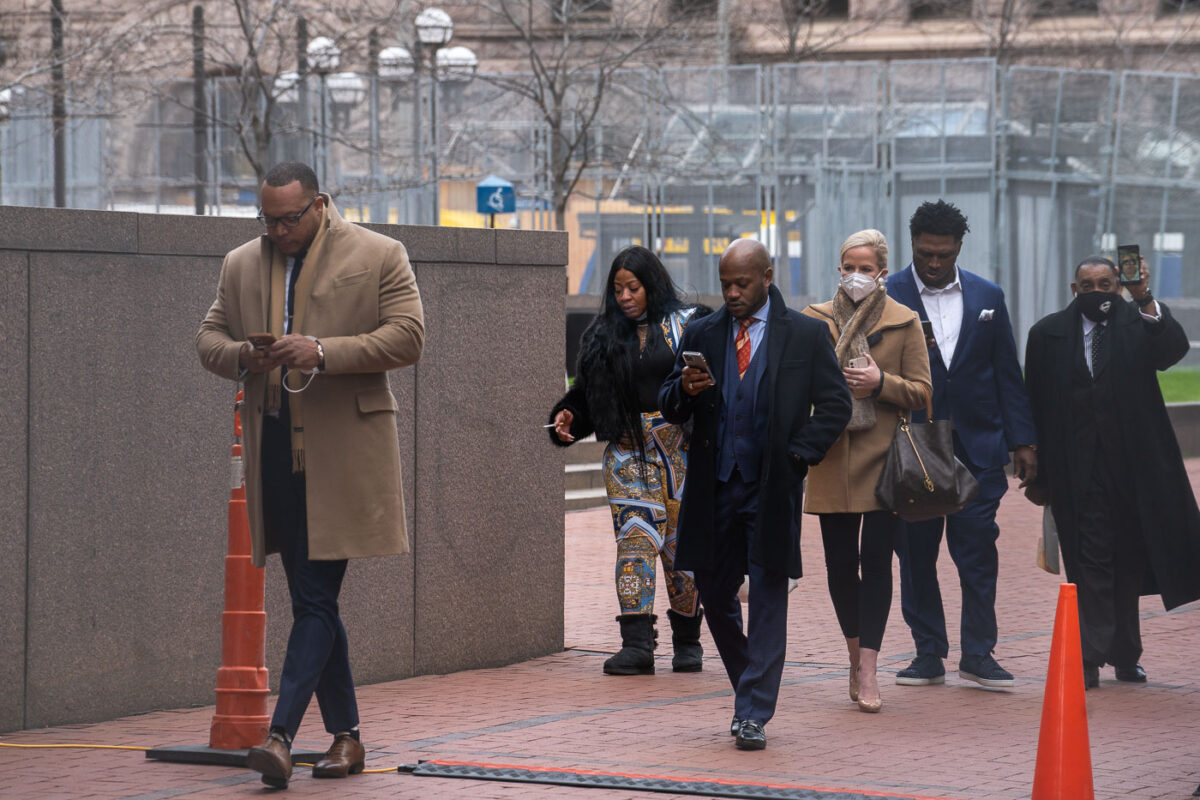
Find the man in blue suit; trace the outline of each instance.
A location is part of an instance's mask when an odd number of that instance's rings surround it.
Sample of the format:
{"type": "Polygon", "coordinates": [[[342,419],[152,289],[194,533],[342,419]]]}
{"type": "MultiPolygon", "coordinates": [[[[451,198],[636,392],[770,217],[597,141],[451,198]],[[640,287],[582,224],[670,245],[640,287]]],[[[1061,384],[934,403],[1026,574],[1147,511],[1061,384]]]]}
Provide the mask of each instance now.
{"type": "Polygon", "coordinates": [[[827,326],[786,307],[782,294],[772,284],[771,255],[760,242],[740,238],[727,248],[718,265],[724,307],[686,328],[674,370],[661,387],[659,400],[663,418],[676,425],[692,420],[687,477],[679,516],[676,567],[693,571],[708,624],[736,697],[730,732],[738,749],[759,750],[767,746],[764,727],[774,714],[785,661],[787,623],[788,579],[801,577],[800,529],[802,483],[809,467],[820,462],[845,427],[851,415],[851,396],[835,356],[827,326]],[[749,575],[749,622],[745,629],[737,592],[745,574],[749,575]],[[687,366],[691,351],[704,355],[708,370],[687,366]]]}
{"type": "Polygon", "coordinates": [[[1035,481],[1037,469],[1035,428],[1002,289],[997,285],[958,267],[956,261],[969,224],[956,206],[942,201],[923,203],[910,219],[913,263],[888,280],[887,295],[918,312],[926,330],[934,392],[933,418],[952,420],[956,455],[974,475],[981,487],[976,498],[958,513],[926,522],[903,524],[895,547],[900,561],[902,613],[912,632],[918,655],[908,667],[898,672],[896,682],[902,685],[944,684],[948,641],[936,566],[944,527],[949,551],[958,571],[962,593],[959,676],[987,687],[1011,687],[1014,677],[1000,666],[992,655],[998,638],[995,605],[998,568],[996,511],[1008,485],[1004,469],[1010,454],[1022,488],[1035,481]]]}

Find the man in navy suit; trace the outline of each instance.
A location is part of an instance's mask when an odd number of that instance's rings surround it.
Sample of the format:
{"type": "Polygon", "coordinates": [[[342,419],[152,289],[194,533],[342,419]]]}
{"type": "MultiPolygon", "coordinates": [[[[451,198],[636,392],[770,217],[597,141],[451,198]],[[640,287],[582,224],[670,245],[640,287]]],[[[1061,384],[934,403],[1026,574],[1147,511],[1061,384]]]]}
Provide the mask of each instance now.
{"type": "Polygon", "coordinates": [[[799,533],[803,479],[809,467],[820,462],[851,418],[851,398],[825,325],[788,308],[772,283],[771,256],[760,242],[740,238],[727,249],[718,265],[724,304],[722,309],[687,326],[675,367],[659,392],[662,417],[676,425],[694,419],[690,440],[688,476],[680,509],[676,567],[693,571],[710,630],[736,695],[731,732],[738,748],[756,750],[766,747],[764,727],[774,714],[785,659],[788,579],[801,577],[799,533]],[[749,627],[744,633],[737,592],[745,574],[749,575],[749,627]],[[685,366],[685,358],[692,350],[704,354],[709,371],[685,366]]]}
{"type": "Polygon", "coordinates": [[[949,551],[958,571],[962,593],[959,676],[987,687],[1011,687],[1013,677],[992,656],[998,637],[995,607],[998,568],[996,511],[1008,485],[1004,469],[1010,454],[1022,488],[1033,482],[1037,474],[1036,438],[1032,415],[1002,289],[995,284],[957,266],[956,260],[969,224],[957,207],[941,200],[922,204],[910,219],[913,265],[888,279],[887,295],[917,311],[926,327],[934,392],[933,418],[952,420],[956,455],[974,475],[981,487],[976,498],[958,513],[926,522],[903,524],[895,547],[900,561],[902,614],[913,633],[917,656],[908,667],[898,672],[896,682],[902,685],[944,684],[948,641],[936,566],[944,527],[949,551]]]}

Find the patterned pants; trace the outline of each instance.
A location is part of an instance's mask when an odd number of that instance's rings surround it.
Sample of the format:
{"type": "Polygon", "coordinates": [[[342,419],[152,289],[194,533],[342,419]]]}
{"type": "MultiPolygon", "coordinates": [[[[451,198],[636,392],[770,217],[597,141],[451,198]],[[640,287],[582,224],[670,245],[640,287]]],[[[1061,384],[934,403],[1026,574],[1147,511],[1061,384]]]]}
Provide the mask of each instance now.
{"type": "Polygon", "coordinates": [[[617,544],[616,589],[622,614],[653,614],[656,582],[656,560],[662,559],[670,607],[678,614],[691,617],[699,614],[700,604],[692,573],[673,569],[676,545],[676,527],[686,471],[686,437],[679,427],[666,423],[658,412],[642,414],[643,438],[646,458],[644,462],[637,448],[626,442],[612,442],[604,452],[604,473],[617,544]]]}

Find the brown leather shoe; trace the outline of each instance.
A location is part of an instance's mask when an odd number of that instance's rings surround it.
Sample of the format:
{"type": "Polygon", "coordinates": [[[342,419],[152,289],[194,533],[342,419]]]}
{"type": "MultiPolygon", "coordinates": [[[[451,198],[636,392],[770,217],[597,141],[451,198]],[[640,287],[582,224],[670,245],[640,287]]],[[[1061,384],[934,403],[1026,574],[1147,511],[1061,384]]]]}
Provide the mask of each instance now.
{"type": "Polygon", "coordinates": [[[334,742],[323,758],[313,768],[312,773],[314,778],[343,778],[350,774],[357,774],[363,772],[365,761],[365,750],[361,742],[348,733],[343,733],[335,736],[334,742]]]}
{"type": "Polygon", "coordinates": [[[262,745],[249,748],[247,759],[247,766],[252,769],[261,773],[263,783],[274,788],[286,788],[292,774],[293,768],[290,750],[286,744],[278,738],[271,736],[262,745]]]}

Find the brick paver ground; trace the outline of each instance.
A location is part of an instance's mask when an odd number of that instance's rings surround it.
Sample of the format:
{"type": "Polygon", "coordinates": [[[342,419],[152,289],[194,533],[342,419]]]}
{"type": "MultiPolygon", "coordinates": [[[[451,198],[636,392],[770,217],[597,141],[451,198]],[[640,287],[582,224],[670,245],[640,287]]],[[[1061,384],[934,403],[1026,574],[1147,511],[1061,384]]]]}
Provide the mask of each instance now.
{"type": "MultiPolygon", "coordinates": [[[[884,710],[878,715],[861,714],[847,697],[846,656],[825,586],[821,549],[814,519],[804,533],[806,576],[791,597],[788,657],[777,715],[768,727],[769,748],[761,752],[737,752],[726,730],[732,707],[731,692],[706,630],[706,668],[699,675],[670,673],[669,628],[662,619],[657,676],[616,678],[601,675],[601,663],[618,645],[612,574],[613,543],[606,509],[566,515],[566,651],[508,667],[417,678],[361,688],[359,697],[370,769],[435,759],[726,780],[964,800],[1011,800],[1030,796],[1058,580],[1033,566],[1041,513],[1013,491],[1002,504],[998,660],[1018,677],[1013,690],[986,690],[957,678],[953,648],[945,686],[897,687],[890,677],[914,655],[899,609],[898,585],[881,661],[884,710]]],[[[1106,669],[1099,689],[1086,693],[1096,798],[1188,798],[1200,780],[1200,603],[1165,613],[1156,597],[1141,603],[1148,685],[1119,684],[1106,669]]],[[[256,797],[268,791],[245,769],[175,765],[148,761],[138,752],[90,750],[0,750],[0,798],[173,798],[256,797]]],[[[649,798],[675,795],[412,776],[393,772],[320,782],[299,769],[289,792],[295,796],[462,798],[649,798]]],[[[4,742],[30,744],[69,742],[150,746],[205,743],[212,713],[212,707],[151,713],[98,724],[20,732],[0,737],[4,742]]],[[[948,619],[958,621],[957,579],[944,548],[940,564],[948,619]]],[[[314,707],[298,737],[298,744],[321,750],[327,743],[314,707]]],[[[1200,486],[1200,461],[1190,461],[1193,485],[1200,486]]]]}

